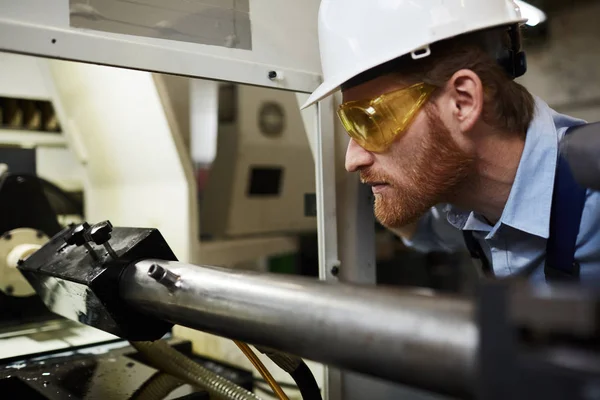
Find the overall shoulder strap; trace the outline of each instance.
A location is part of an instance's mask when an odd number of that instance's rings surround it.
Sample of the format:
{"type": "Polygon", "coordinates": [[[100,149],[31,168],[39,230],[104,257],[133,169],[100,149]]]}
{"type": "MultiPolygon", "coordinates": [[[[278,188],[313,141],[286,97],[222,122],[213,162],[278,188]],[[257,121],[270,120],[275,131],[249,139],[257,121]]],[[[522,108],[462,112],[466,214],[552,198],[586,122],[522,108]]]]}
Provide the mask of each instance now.
{"type": "MultiPolygon", "coordinates": [[[[580,265],[575,258],[576,243],[586,198],[587,190],[576,182],[569,166],[563,155],[559,152],[556,171],[550,221],[550,231],[546,250],[545,275],[547,281],[566,280],[579,280],[580,265]]],[[[582,126],[570,127],[566,132],[565,136],[577,131],[582,126]]]]}
{"type": "Polygon", "coordinates": [[[463,235],[464,241],[468,249],[470,254],[473,259],[479,259],[481,264],[482,272],[486,275],[493,275],[493,270],[489,261],[480,244],[476,238],[474,237],[473,232],[469,230],[462,231],[463,235]]]}

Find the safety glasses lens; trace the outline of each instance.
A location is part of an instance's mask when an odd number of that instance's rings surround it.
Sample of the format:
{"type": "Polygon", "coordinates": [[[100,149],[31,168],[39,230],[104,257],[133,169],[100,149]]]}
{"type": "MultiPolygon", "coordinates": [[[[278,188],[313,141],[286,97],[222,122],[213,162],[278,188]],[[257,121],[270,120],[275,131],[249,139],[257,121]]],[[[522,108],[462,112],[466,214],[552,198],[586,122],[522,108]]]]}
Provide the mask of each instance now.
{"type": "Polygon", "coordinates": [[[434,89],[424,84],[418,84],[410,87],[398,90],[381,96],[373,100],[352,102],[341,105],[338,111],[338,115],[349,136],[365,149],[371,151],[382,151],[392,143],[398,135],[406,130],[419,109],[434,89]]]}

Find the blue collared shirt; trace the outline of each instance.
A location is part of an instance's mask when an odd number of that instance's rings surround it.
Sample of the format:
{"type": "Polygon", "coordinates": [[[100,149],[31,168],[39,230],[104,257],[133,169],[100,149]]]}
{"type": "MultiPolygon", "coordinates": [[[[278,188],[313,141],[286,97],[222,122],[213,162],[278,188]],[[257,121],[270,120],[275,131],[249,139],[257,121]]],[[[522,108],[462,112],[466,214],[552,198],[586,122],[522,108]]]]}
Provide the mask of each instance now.
{"type": "MultiPolygon", "coordinates": [[[[493,227],[481,216],[473,212],[460,210],[451,205],[441,204],[431,209],[420,221],[416,232],[410,241],[404,240],[405,244],[420,251],[458,251],[466,249],[461,230],[471,230],[490,261],[495,275],[501,277],[518,274],[529,276],[533,283],[545,282],[544,269],[546,243],[549,236],[550,216],[559,142],[568,128],[586,122],[556,112],[537,97],[535,115],[527,133],[524,149],[510,194],[500,219],[493,227]]],[[[581,267],[581,284],[600,285],[600,192],[588,190],[576,246],[576,257],[581,267]]]]}

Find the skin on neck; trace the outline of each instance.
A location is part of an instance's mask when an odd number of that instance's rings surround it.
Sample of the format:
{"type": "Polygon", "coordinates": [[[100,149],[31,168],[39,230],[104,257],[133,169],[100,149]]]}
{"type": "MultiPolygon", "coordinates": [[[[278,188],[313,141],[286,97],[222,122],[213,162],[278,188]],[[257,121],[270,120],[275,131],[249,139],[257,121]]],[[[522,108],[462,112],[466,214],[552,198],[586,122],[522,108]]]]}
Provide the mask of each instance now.
{"type": "Polygon", "coordinates": [[[505,206],[508,200],[521,158],[525,142],[521,134],[494,131],[491,127],[483,123],[478,123],[474,129],[475,164],[473,174],[457,189],[455,197],[447,200],[460,208],[473,211],[483,216],[493,225],[500,219],[505,206]]]}

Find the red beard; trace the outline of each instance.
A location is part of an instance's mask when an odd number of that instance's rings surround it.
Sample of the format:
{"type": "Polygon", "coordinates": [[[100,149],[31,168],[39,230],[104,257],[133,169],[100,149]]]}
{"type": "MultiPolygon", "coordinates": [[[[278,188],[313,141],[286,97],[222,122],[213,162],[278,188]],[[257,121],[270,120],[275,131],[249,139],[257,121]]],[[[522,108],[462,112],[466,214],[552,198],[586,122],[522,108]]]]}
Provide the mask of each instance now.
{"type": "Polygon", "coordinates": [[[376,217],[381,224],[389,228],[399,228],[415,221],[432,207],[442,202],[448,201],[461,183],[465,181],[474,164],[473,158],[460,149],[453,139],[450,132],[432,107],[426,107],[426,111],[429,131],[420,144],[420,149],[407,157],[411,158],[408,164],[412,167],[404,171],[404,180],[401,186],[392,177],[382,172],[376,172],[370,169],[361,170],[360,175],[363,182],[386,182],[389,186],[383,193],[375,195],[375,202],[374,209],[376,217]]]}

